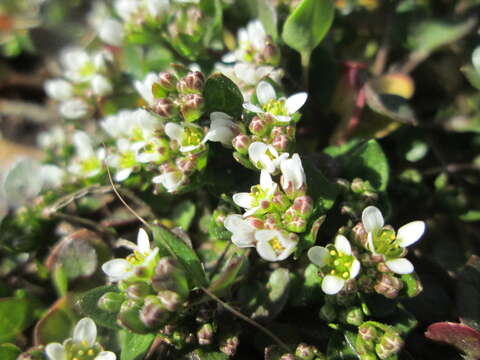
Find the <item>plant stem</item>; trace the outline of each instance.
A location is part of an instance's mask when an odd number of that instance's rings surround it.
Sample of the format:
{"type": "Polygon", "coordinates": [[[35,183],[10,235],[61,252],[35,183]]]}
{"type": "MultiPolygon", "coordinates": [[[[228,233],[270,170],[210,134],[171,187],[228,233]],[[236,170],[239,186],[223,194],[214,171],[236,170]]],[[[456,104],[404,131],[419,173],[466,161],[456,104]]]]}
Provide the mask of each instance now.
{"type": "Polygon", "coordinates": [[[309,70],[310,64],[311,52],[310,51],[306,51],[301,53],[301,62],[302,68],[303,82],[304,87],[308,92],[309,84],[309,70]]]}

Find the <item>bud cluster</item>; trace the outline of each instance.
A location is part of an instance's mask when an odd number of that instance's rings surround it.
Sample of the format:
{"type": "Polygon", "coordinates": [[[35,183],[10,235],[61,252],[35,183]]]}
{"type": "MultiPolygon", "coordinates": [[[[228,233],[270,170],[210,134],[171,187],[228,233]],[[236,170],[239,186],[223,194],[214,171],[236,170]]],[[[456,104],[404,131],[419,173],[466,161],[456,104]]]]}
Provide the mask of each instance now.
{"type": "Polygon", "coordinates": [[[298,111],[304,104],[307,99],[307,93],[300,93],[290,96],[288,99],[283,97],[277,98],[276,92],[273,86],[269,83],[265,81],[261,81],[256,88],[257,105],[248,102],[244,103],[244,107],[250,115],[247,117],[249,120],[248,130],[243,132],[235,137],[232,142],[233,146],[235,150],[234,157],[238,162],[249,168],[265,169],[272,174],[278,173],[281,160],[287,156],[290,151],[295,140],[295,124],[300,118],[298,111]]]}
{"type": "Polygon", "coordinates": [[[403,346],[404,342],[398,332],[393,328],[384,324],[372,321],[369,321],[362,324],[358,329],[358,334],[355,346],[356,350],[360,356],[360,359],[370,359],[374,360],[379,359],[387,359],[399,353],[403,346]]]}
{"type": "Polygon", "coordinates": [[[84,118],[94,113],[96,107],[101,99],[111,94],[114,88],[114,79],[115,69],[113,54],[106,50],[100,50],[90,53],[81,48],[68,48],[63,51],[61,58],[61,62],[63,66],[63,72],[62,77],[46,81],[45,86],[45,90],[51,98],[60,102],[59,107],[60,114],[67,119],[77,119],[84,118]]]}
{"type": "Polygon", "coordinates": [[[115,259],[103,264],[102,268],[112,281],[118,282],[118,292],[107,292],[98,300],[98,305],[102,310],[117,314],[118,323],[135,333],[147,333],[162,328],[184,309],[184,303],[190,293],[190,287],[187,276],[181,266],[171,257],[159,257],[157,248],[151,249],[147,233],[142,229],[138,233],[137,245],[133,253],[125,259],[115,259]]]}
{"type": "Polygon", "coordinates": [[[245,209],[243,216],[236,214],[227,216],[223,225],[232,233],[231,241],[239,247],[255,247],[261,257],[269,261],[280,261],[286,259],[295,249],[299,239],[299,235],[305,232],[313,211],[313,200],[306,194],[307,189],[304,171],[298,154],[294,154],[291,159],[284,158],[280,167],[282,171],[280,185],[273,181],[271,175],[265,170],[261,170],[260,184],[253,186],[250,193],[238,193],[233,195],[233,201],[239,206],[245,209]]]}
{"type": "Polygon", "coordinates": [[[316,346],[305,344],[307,343],[301,343],[297,345],[294,353],[284,353],[282,349],[277,346],[270,346],[265,349],[265,360],[325,360],[326,356],[318,350],[316,346]]]}
{"type": "Polygon", "coordinates": [[[337,184],[342,189],[343,197],[340,207],[343,214],[348,215],[352,218],[356,218],[360,214],[364,208],[377,202],[378,200],[378,193],[376,189],[372,187],[369,181],[358,178],[355,178],[350,182],[344,179],[337,180],[337,184]]]}

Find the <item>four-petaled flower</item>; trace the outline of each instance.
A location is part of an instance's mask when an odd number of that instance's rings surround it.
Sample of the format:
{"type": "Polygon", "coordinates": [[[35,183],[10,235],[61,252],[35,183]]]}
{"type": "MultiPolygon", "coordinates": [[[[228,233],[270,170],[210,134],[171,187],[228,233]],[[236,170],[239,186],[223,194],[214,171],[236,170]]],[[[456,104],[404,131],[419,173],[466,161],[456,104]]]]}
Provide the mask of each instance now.
{"type": "Polygon", "coordinates": [[[259,114],[260,116],[264,116],[267,114],[271,116],[280,123],[287,124],[292,120],[292,116],[304,105],[308,97],[307,93],[303,92],[295,94],[287,98],[282,97],[278,99],[274,87],[269,83],[265,81],[261,81],[257,86],[256,93],[258,101],[261,107],[258,106],[251,103],[244,103],[243,106],[246,110],[259,114]]]}
{"type": "Polygon", "coordinates": [[[384,219],[380,210],[373,206],[369,206],[362,211],[362,222],[365,230],[368,234],[367,243],[367,248],[374,254],[380,254],[386,257],[385,265],[393,272],[399,274],[408,274],[414,271],[413,265],[408,259],[401,257],[406,252],[405,248],[413,244],[419,240],[425,231],[425,223],[422,221],[414,221],[400,227],[395,235],[395,230],[384,227],[384,219]]]}
{"type": "Polygon", "coordinates": [[[46,346],[45,350],[48,360],[57,360],[82,359],[86,357],[92,360],[116,360],[116,355],[110,351],[103,351],[101,346],[96,342],[97,332],[96,326],[93,320],[89,318],[82,318],[76,325],[73,333],[73,337],[66,340],[62,344],[58,343],[51,343],[46,346]]]}
{"type": "Polygon", "coordinates": [[[150,243],[148,235],[144,229],[140,228],[137,237],[137,246],[133,245],[134,253],[130,255],[125,259],[114,259],[107,262],[102,265],[102,269],[108,276],[110,281],[114,282],[127,279],[135,275],[135,269],[141,266],[147,266],[151,264],[153,260],[157,258],[159,249],[156,247],[151,249],[150,243]]]}
{"type": "Polygon", "coordinates": [[[256,247],[258,254],[264,259],[268,261],[280,261],[284,260],[293,253],[298,243],[298,238],[295,234],[277,230],[269,230],[259,230],[255,232],[255,239],[257,240],[256,247]]]}
{"type": "Polygon", "coordinates": [[[286,153],[279,154],[275,148],[271,145],[268,145],[262,142],[255,142],[249,145],[248,151],[249,157],[254,166],[260,169],[266,170],[271,174],[275,174],[278,170],[282,161],[288,158],[288,154],[286,153]]]}
{"type": "Polygon", "coordinates": [[[263,170],[262,169],[260,179],[260,184],[252,187],[250,193],[238,193],[233,195],[233,201],[239,206],[247,209],[243,216],[246,217],[256,214],[258,215],[267,212],[271,206],[271,200],[277,189],[277,184],[272,179],[270,175],[267,171],[263,170]]]}
{"type": "Polygon", "coordinates": [[[324,292],[329,295],[333,295],[342,290],[348,280],[355,278],[358,274],[361,266],[360,263],[353,254],[351,246],[347,238],[342,235],[337,235],[334,244],[330,244],[325,247],[319,246],[315,246],[309,249],[308,253],[308,257],[313,264],[317,265],[325,276],[323,278],[321,287],[324,292]]]}

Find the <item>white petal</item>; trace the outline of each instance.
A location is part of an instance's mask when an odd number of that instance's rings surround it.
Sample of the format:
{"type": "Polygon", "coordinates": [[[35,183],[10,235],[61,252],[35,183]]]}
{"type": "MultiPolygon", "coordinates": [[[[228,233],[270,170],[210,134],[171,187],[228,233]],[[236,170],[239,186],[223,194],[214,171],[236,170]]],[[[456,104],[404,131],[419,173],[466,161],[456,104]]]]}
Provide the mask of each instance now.
{"type": "Polygon", "coordinates": [[[401,247],[407,247],[416,242],[421,238],[425,231],[425,223],[422,221],[413,221],[399,228],[397,234],[397,239],[401,247]]]}
{"type": "Polygon", "coordinates": [[[384,226],[384,221],[383,216],[379,209],[374,206],[369,206],[363,210],[362,215],[362,222],[366,231],[370,233],[375,231],[379,229],[384,226]]]}
{"type": "Polygon", "coordinates": [[[292,114],[299,110],[305,103],[308,97],[307,93],[303,92],[302,93],[298,93],[291,96],[286,100],[285,105],[288,114],[292,114]]]}
{"type": "Polygon", "coordinates": [[[280,122],[287,123],[291,121],[291,116],[288,116],[279,115],[275,116],[275,119],[280,122]]]}
{"type": "Polygon", "coordinates": [[[361,268],[361,265],[359,261],[355,258],[353,261],[353,262],[350,269],[350,279],[352,279],[356,277],[359,273],[361,268]]]}
{"type": "Polygon", "coordinates": [[[351,246],[347,238],[343,235],[337,235],[335,239],[335,247],[338,251],[343,253],[347,255],[351,255],[351,246]]]}
{"type": "Polygon", "coordinates": [[[325,247],[318,246],[314,246],[308,250],[307,256],[311,262],[321,268],[329,263],[329,261],[331,257],[328,251],[325,247]]]}
{"type": "Polygon", "coordinates": [[[109,351],[101,351],[95,358],[94,360],[116,360],[116,356],[113,352],[109,351]]]}
{"type": "Polygon", "coordinates": [[[210,128],[205,137],[203,142],[202,143],[207,141],[220,142],[225,145],[229,145],[234,137],[234,133],[231,128],[226,126],[221,126],[223,127],[210,128]]]}
{"type": "Polygon", "coordinates": [[[51,343],[46,346],[45,351],[49,360],[67,360],[67,355],[65,350],[63,346],[59,343],[51,343]]]}
{"type": "Polygon", "coordinates": [[[268,261],[275,261],[279,260],[277,255],[271,246],[269,242],[265,241],[259,241],[257,244],[256,248],[259,255],[264,259],[268,261]]]}
{"type": "Polygon", "coordinates": [[[113,91],[113,87],[110,81],[110,80],[103,76],[97,74],[92,78],[91,82],[92,90],[94,94],[100,96],[104,96],[109,94],[113,91]]]}
{"type": "Polygon", "coordinates": [[[184,129],[181,125],[174,123],[170,122],[165,125],[165,132],[167,136],[176,141],[180,143],[182,140],[184,129]]]}
{"type": "Polygon", "coordinates": [[[248,152],[250,160],[256,165],[260,160],[261,155],[264,154],[268,147],[267,145],[262,142],[253,142],[253,143],[249,145],[248,152]]]}
{"type": "Polygon", "coordinates": [[[102,265],[102,271],[110,277],[112,281],[118,281],[127,278],[129,274],[132,269],[132,265],[128,261],[124,259],[114,259],[107,262],[102,265]]]}
{"type": "Polygon", "coordinates": [[[269,83],[265,81],[261,81],[258,85],[256,89],[256,92],[257,98],[261,105],[263,105],[271,101],[276,99],[276,93],[272,85],[269,83]]]}
{"type": "Polygon", "coordinates": [[[367,247],[371,252],[375,254],[376,253],[375,248],[373,241],[373,235],[370,231],[367,236],[367,247]]]}
{"type": "Polygon", "coordinates": [[[253,198],[249,193],[243,192],[245,193],[238,193],[233,195],[232,198],[235,203],[236,204],[241,207],[248,209],[252,207],[254,199],[253,198]]]}
{"type": "Polygon", "coordinates": [[[98,35],[101,40],[110,45],[117,46],[123,45],[122,44],[124,33],[123,26],[120,22],[113,19],[105,19],[101,24],[98,29],[98,35]]]}
{"type": "Polygon", "coordinates": [[[87,103],[81,99],[72,99],[64,102],[60,104],[59,111],[64,118],[71,119],[77,119],[83,117],[87,115],[89,111],[89,107],[87,103]]]}
{"type": "Polygon", "coordinates": [[[274,230],[258,230],[255,234],[255,239],[259,241],[267,242],[276,236],[278,232],[274,230]]]}
{"type": "Polygon", "coordinates": [[[274,185],[273,181],[269,172],[265,170],[263,170],[261,171],[260,180],[260,187],[264,190],[268,190],[273,188],[274,186],[274,185]]]}
{"type": "Polygon", "coordinates": [[[202,142],[196,145],[182,146],[179,148],[180,152],[184,153],[193,151],[197,149],[202,145],[203,141],[202,142]]]}
{"type": "Polygon", "coordinates": [[[216,127],[215,123],[219,122],[218,125],[225,126],[230,123],[233,123],[233,118],[227,114],[222,112],[213,112],[210,114],[210,118],[211,122],[212,122],[211,127],[216,127]]]}
{"type": "Polygon", "coordinates": [[[253,233],[251,234],[241,234],[237,233],[232,235],[231,240],[237,247],[242,248],[254,247],[255,245],[255,241],[253,233]]]}
{"type": "Polygon", "coordinates": [[[68,81],[61,79],[54,79],[45,81],[45,90],[49,96],[57,100],[67,100],[72,97],[73,89],[72,85],[68,81]]]}
{"type": "MultiPolygon", "coordinates": [[[[180,171],[172,171],[174,172],[169,172],[161,175],[157,178],[160,178],[160,181],[164,187],[165,187],[168,192],[174,192],[182,185],[184,180],[183,175],[180,171]]],[[[154,181],[156,179],[154,178],[151,180],[154,181]]]]}
{"type": "Polygon", "coordinates": [[[413,272],[414,271],[414,267],[412,263],[407,259],[403,258],[396,258],[398,259],[389,260],[385,263],[390,270],[395,273],[400,274],[409,274],[413,272]]]}
{"type": "Polygon", "coordinates": [[[73,142],[77,153],[82,159],[86,159],[92,156],[94,156],[94,154],[90,138],[85,132],[81,131],[76,131],[73,136],[73,142]]]}
{"type": "Polygon", "coordinates": [[[342,279],[336,276],[331,275],[327,275],[323,280],[321,285],[323,292],[329,295],[333,295],[339,292],[343,288],[345,284],[345,280],[342,279]]]}
{"type": "Polygon", "coordinates": [[[123,169],[115,173],[114,179],[118,182],[121,182],[125,180],[129,177],[133,170],[132,168],[125,168],[127,169],[123,169]]]}
{"type": "Polygon", "coordinates": [[[243,106],[244,109],[250,111],[250,112],[259,113],[263,113],[264,111],[259,107],[253,104],[249,103],[244,103],[243,106]]]}
{"type": "Polygon", "coordinates": [[[150,247],[150,243],[148,235],[146,231],[142,228],[140,228],[137,237],[137,248],[139,252],[145,255],[149,253],[151,249],[150,247]]]}
{"type": "Polygon", "coordinates": [[[74,329],[73,336],[73,342],[79,343],[86,342],[90,347],[94,345],[96,339],[97,333],[97,329],[95,324],[93,320],[87,317],[80,320],[77,324],[74,329]]]}

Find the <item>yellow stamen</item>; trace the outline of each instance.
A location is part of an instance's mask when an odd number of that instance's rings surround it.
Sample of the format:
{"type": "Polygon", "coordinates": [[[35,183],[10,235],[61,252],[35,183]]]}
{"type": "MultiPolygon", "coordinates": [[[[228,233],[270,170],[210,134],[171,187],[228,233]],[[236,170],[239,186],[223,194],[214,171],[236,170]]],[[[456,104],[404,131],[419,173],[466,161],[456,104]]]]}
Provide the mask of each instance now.
{"type": "Polygon", "coordinates": [[[87,355],[92,356],[96,353],[95,352],[93,349],[89,349],[87,353],[87,355]]]}

